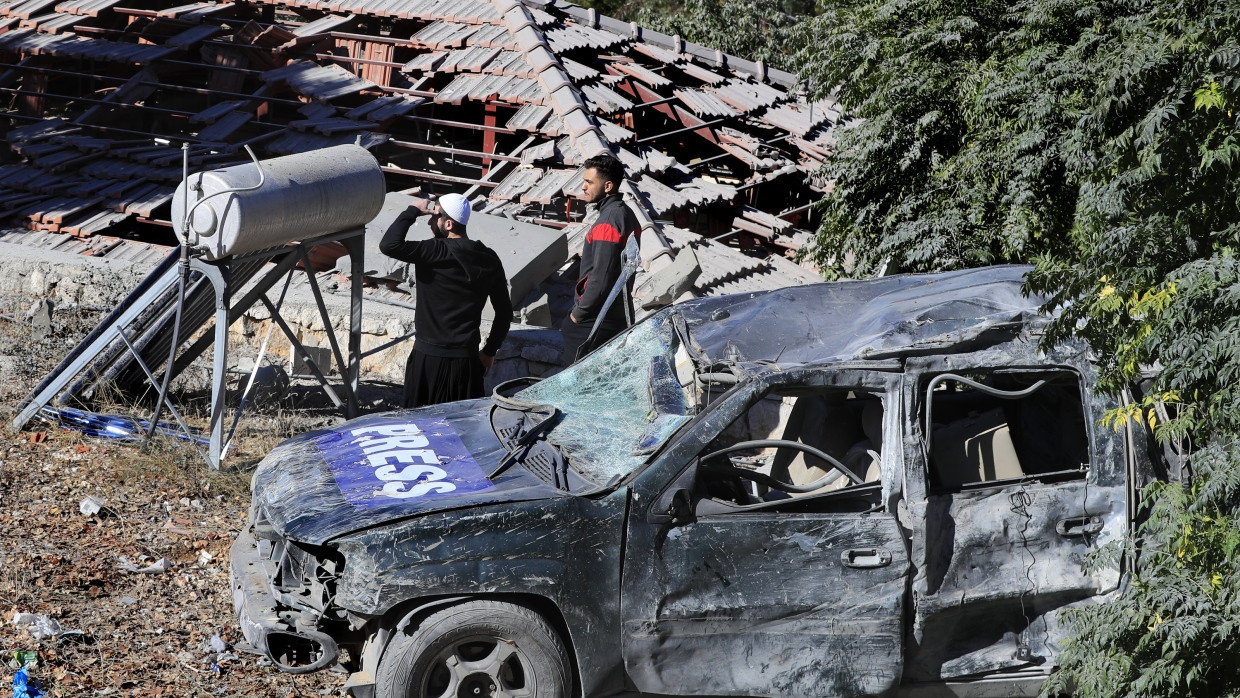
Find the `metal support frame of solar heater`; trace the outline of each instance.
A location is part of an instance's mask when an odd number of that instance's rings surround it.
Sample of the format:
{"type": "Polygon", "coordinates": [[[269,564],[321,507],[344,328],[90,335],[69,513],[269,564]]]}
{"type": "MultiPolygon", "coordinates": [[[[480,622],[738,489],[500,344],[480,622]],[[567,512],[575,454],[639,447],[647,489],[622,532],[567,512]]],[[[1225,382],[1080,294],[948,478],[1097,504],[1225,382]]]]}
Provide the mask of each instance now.
{"type": "MultiPolygon", "coordinates": [[[[170,369],[175,377],[210,345],[214,345],[209,451],[205,456],[211,467],[218,469],[225,451],[223,427],[226,400],[227,330],[255,303],[261,301],[333,402],[350,419],[358,414],[357,393],[360,381],[362,296],[362,280],[364,273],[364,228],[355,228],[291,245],[208,262],[197,258],[190,258],[191,273],[197,272],[211,284],[215,297],[215,332],[204,333],[185,349],[178,351],[170,369]],[[342,367],[344,401],[337,394],[266,293],[283,275],[293,273],[298,262],[303,264],[338,367],[342,367]],[[342,354],[306,250],[329,242],[341,242],[350,256],[351,287],[350,298],[350,324],[346,358],[342,354]],[[233,301],[232,267],[257,261],[272,263],[271,267],[259,275],[243,296],[233,301]]],[[[90,367],[120,341],[154,385],[153,373],[123,333],[154,303],[176,285],[179,271],[172,253],[55,369],[42,381],[9,426],[13,431],[20,428],[90,367]]],[[[184,327],[184,336],[191,336],[199,327],[184,327]]],[[[172,415],[180,418],[168,403],[172,415]]]]}
{"type": "MultiPolygon", "coordinates": [[[[191,260],[191,266],[209,279],[215,291],[216,300],[210,429],[209,461],[217,470],[224,454],[224,413],[227,395],[226,378],[228,346],[227,335],[228,327],[256,302],[261,302],[313,374],[335,406],[343,410],[346,417],[352,418],[358,415],[357,393],[360,379],[362,293],[364,230],[360,228],[316,239],[303,244],[246,254],[213,262],[191,260]],[[344,400],[339,396],[265,292],[285,273],[293,273],[293,268],[299,260],[304,267],[335,361],[342,369],[344,400]],[[350,323],[346,357],[342,353],[306,250],[327,242],[341,242],[349,252],[351,266],[350,323]],[[233,303],[233,290],[228,282],[231,264],[264,256],[276,264],[245,296],[233,303]]],[[[196,345],[192,345],[185,354],[195,355],[196,345]]]]}

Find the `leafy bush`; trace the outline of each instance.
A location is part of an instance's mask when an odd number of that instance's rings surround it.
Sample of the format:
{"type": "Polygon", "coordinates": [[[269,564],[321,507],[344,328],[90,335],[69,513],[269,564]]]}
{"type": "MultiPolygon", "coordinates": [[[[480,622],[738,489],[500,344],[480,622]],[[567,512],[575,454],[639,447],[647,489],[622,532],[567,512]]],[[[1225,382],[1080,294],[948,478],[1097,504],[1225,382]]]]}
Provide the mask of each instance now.
{"type": "Polygon", "coordinates": [[[1045,693],[1069,690],[1084,696],[1239,696],[1240,578],[1235,560],[1240,482],[1240,198],[1240,12],[1225,0],[984,0],[980,1],[842,0],[800,29],[797,64],[820,95],[836,90],[843,107],[860,120],[842,133],[826,175],[835,180],[813,255],[832,275],[867,275],[879,270],[924,271],[1033,260],[1029,288],[1049,295],[1059,313],[1047,341],[1073,335],[1087,338],[1100,360],[1104,388],[1117,392],[1149,365],[1159,369],[1148,401],[1113,418],[1141,418],[1155,424],[1157,437],[1183,445],[1194,479],[1155,485],[1144,494],[1146,519],[1132,544],[1141,553],[1127,589],[1117,601],[1072,612],[1075,636],[1061,656],[1061,671],[1045,693]]]}

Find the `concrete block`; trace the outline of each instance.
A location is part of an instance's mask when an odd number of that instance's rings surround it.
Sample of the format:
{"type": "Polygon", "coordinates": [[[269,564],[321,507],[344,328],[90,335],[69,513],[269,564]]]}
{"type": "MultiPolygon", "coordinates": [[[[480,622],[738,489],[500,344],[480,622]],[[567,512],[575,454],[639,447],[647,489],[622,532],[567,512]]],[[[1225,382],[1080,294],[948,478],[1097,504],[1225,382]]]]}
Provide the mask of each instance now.
{"type": "Polygon", "coordinates": [[[643,309],[652,309],[670,305],[677,298],[693,287],[694,283],[701,273],[701,268],[695,253],[691,247],[686,246],[679,251],[671,264],[650,275],[643,283],[640,295],[640,304],[643,309]]]}
{"type": "Polygon", "coordinates": [[[524,324],[533,326],[550,328],[553,324],[550,302],[546,294],[545,294],[526,306],[522,311],[524,324]]]}

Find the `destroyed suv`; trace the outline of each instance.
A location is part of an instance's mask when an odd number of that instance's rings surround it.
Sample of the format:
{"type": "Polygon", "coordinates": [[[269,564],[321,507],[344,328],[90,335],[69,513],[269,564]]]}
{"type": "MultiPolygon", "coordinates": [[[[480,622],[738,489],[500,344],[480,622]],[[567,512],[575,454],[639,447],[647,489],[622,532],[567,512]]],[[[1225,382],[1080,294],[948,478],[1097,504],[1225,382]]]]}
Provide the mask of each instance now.
{"type": "Polygon", "coordinates": [[[1122,564],[1082,567],[1086,553],[1126,535],[1134,494],[1154,469],[1146,434],[1098,426],[1119,398],[1097,393],[1088,348],[1068,343],[1040,353],[1041,301],[1021,295],[1024,267],[999,268],[822,284],[687,302],[659,311],[557,376],[498,389],[493,398],[365,417],[289,440],[264,459],[254,476],[251,518],[232,548],[233,595],[247,641],[287,672],[309,672],[339,663],[354,696],[596,696],[628,691],[666,695],[828,696],[899,695],[1033,695],[1052,669],[1065,636],[1064,609],[1104,600],[1120,588],[1122,564]]]}

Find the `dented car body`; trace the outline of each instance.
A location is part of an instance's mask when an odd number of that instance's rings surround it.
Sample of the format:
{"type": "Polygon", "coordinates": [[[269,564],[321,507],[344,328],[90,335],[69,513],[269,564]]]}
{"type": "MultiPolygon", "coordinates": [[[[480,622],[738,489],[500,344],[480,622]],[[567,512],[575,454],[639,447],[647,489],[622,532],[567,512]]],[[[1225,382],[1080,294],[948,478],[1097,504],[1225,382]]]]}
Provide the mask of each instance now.
{"type": "Polygon", "coordinates": [[[564,372],[487,399],[370,416],[291,439],[265,458],[255,475],[251,519],[232,549],[233,591],[246,639],[286,671],[304,672],[342,663],[353,695],[605,695],[628,691],[669,695],[1032,695],[1055,665],[1066,608],[1106,600],[1122,583],[1122,562],[1083,569],[1086,554],[1126,534],[1135,490],[1156,475],[1145,434],[1098,426],[1119,398],[1097,394],[1088,350],[1072,343],[1039,352],[1040,301],[1020,294],[1025,267],[998,268],[825,284],[695,301],[659,311],[564,372]],[[495,629],[491,664],[467,655],[480,630],[440,642],[452,609],[492,608],[541,622],[542,640],[514,639],[495,629]],[[542,655],[563,660],[564,678],[541,667],[542,655]]]}

